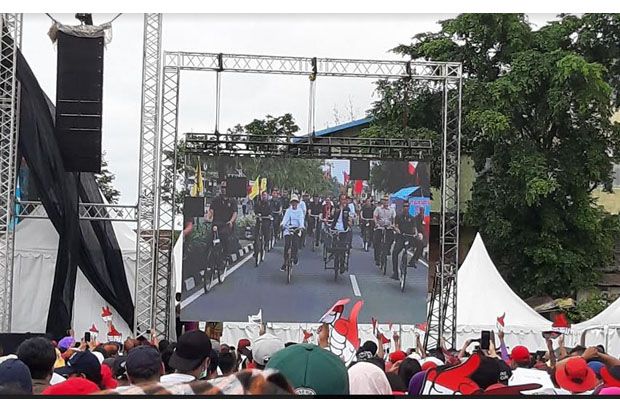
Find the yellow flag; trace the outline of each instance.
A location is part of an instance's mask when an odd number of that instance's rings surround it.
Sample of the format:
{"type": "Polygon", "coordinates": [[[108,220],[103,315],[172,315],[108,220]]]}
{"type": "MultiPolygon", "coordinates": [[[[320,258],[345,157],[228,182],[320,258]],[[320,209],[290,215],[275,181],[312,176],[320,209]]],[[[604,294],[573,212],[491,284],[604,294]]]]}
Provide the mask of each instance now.
{"type": "Polygon", "coordinates": [[[259,193],[260,192],[259,187],[260,178],[258,178],[254,181],[252,181],[251,190],[249,197],[250,199],[254,199],[259,193]]]}
{"type": "Polygon", "coordinates": [[[204,191],[203,180],[202,172],[201,170],[200,161],[199,161],[196,168],[195,178],[195,182],[191,189],[191,196],[193,197],[202,196],[204,191]]]}
{"type": "Polygon", "coordinates": [[[261,181],[260,187],[260,191],[261,193],[267,190],[267,178],[262,178],[261,181]]]}

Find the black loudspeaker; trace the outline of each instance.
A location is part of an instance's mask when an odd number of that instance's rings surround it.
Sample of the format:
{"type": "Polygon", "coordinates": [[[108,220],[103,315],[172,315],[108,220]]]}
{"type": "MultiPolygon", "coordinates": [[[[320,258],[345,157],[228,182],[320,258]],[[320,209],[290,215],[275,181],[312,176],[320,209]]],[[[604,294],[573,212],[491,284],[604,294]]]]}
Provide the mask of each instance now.
{"type": "Polygon", "coordinates": [[[185,218],[204,217],[205,211],[205,197],[185,197],[183,207],[183,214],[185,218]]]}
{"type": "Polygon", "coordinates": [[[243,197],[247,196],[247,192],[248,180],[246,177],[226,177],[226,195],[229,197],[243,197]]]}
{"type": "Polygon", "coordinates": [[[0,333],[0,346],[3,350],[0,354],[1,355],[15,354],[20,344],[24,341],[31,338],[45,336],[45,334],[41,333],[0,333]]]}
{"type": "Polygon", "coordinates": [[[368,180],[370,177],[370,162],[365,160],[350,160],[350,180],[368,180]]]}
{"type": "Polygon", "coordinates": [[[102,100],[104,37],[91,38],[74,36],[58,31],[58,39],[56,116],[56,135],[66,172],[90,172],[101,173],[102,131],[102,100]]]}

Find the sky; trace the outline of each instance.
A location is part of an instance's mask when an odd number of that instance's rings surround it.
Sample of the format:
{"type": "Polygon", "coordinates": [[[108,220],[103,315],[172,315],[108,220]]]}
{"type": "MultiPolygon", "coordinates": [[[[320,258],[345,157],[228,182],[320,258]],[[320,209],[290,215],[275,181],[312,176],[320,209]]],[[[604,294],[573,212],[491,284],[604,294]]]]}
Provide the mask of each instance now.
{"type": "MultiPolygon", "coordinates": [[[[440,30],[438,21],[455,16],[451,14],[354,14],[341,15],[319,14],[165,14],[163,21],[162,50],[339,58],[406,60],[388,51],[401,43],[408,44],[416,33],[440,30]]],[[[106,47],[104,58],[103,123],[103,147],[111,171],[116,174],[115,186],[121,191],[120,204],[135,205],[137,198],[142,62],[143,16],[139,14],[124,14],[112,23],[112,41],[106,47]]],[[[304,134],[308,129],[309,80],[302,76],[243,74],[223,73],[220,130],[270,115],[277,116],[291,112],[304,134]]],[[[335,125],[337,118],[341,123],[364,117],[375,97],[373,79],[319,78],[316,82],[316,130],[335,125]]],[[[181,77],[178,134],[190,132],[213,132],[215,122],[215,74],[211,72],[182,72],[181,77]]],[[[24,14],[22,50],[43,89],[54,102],[56,94],[56,48],[47,35],[53,21],[44,14],[24,14]]],[[[529,20],[536,28],[555,18],[553,14],[529,14],[529,20]]],[[[69,25],[79,24],[72,14],[51,14],[56,20],[69,25]]],[[[93,14],[94,24],[100,24],[111,20],[115,14],[93,14]]]]}

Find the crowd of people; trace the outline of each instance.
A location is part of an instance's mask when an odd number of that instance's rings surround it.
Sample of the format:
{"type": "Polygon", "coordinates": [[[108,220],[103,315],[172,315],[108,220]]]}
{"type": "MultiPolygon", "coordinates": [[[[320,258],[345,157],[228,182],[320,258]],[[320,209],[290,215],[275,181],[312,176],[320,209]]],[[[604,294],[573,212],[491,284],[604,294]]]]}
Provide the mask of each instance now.
{"type": "Polygon", "coordinates": [[[443,345],[426,352],[417,336],[416,348],[401,350],[399,336],[394,334],[391,348],[385,348],[379,333],[376,341],[366,341],[358,348],[354,361],[347,365],[329,349],[329,324],[324,324],[318,332],[318,344],[285,342],[261,328],[260,336],[254,340],[242,339],[234,346],[221,343],[199,330],[186,332],[175,342],[144,338],[128,339],[123,343],[110,342],[102,344],[93,339],[89,342],[77,341],[68,335],[57,342],[48,337],[31,338],[22,342],[15,353],[0,357],[0,395],[272,395],[310,395],[339,396],[346,395],[421,396],[438,393],[460,395],[620,395],[620,359],[606,353],[604,346],[565,348],[561,336],[555,346],[552,338],[547,339],[547,351],[531,353],[524,345],[508,349],[501,331],[497,333],[499,340],[498,346],[491,340],[488,349],[481,349],[477,340],[467,340],[460,350],[448,349],[443,345]],[[474,368],[463,369],[475,360],[474,368]]]}

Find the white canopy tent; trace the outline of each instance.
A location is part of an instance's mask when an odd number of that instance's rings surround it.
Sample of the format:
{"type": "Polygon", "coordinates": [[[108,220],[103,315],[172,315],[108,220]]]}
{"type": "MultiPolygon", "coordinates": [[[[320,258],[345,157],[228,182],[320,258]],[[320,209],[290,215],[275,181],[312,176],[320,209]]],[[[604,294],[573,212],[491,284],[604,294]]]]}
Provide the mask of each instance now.
{"type": "Polygon", "coordinates": [[[582,334],[585,334],[585,346],[603,344],[609,354],[616,356],[620,355],[620,297],[606,309],[591,319],[575,325],[572,328],[573,332],[571,345],[576,345],[581,343],[582,334]]]}
{"type": "Polygon", "coordinates": [[[505,339],[507,347],[513,347],[517,345],[524,345],[531,351],[547,349],[541,332],[550,330],[552,323],[540,315],[522,300],[507,284],[497,270],[488,253],[480,234],[477,234],[470,250],[464,262],[458,271],[457,288],[457,345],[461,346],[466,339],[479,337],[482,330],[497,330],[497,318],[505,313],[505,339]]]}
{"type": "MultiPolygon", "coordinates": [[[[14,274],[11,331],[17,333],[31,332],[38,333],[45,331],[55,270],[59,237],[56,230],[48,219],[27,219],[17,224],[15,233],[14,274]]],[[[102,307],[109,305],[97,292],[78,267],[73,310],[73,327],[76,337],[81,337],[94,323],[99,330],[99,341],[106,340],[107,329],[101,317],[102,307]]],[[[136,233],[124,222],[113,222],[113,226],[122,255],[129,288],[133,298],[135,287],[136,263],[136,233]]],[[[122,335],[123,340],[131,335],[132,328],[110,307],[113,314],[113,324],[122,335]]]]}

